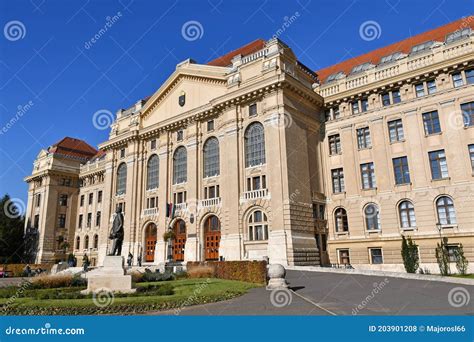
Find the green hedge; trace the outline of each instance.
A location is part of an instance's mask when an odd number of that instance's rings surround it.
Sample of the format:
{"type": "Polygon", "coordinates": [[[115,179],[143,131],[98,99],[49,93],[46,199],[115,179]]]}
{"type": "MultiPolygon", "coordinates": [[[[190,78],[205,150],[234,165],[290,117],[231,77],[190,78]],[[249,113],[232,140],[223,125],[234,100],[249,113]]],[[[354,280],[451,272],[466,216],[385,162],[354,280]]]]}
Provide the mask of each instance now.
{"type": "Polygon", "coordinates": [[[267,276],[266,261],[210,261],[206,262],[187,262],[187,273],[190,278],[206,276],[218,278],[222,279],[235,280],[260,284],[266,284],[267,276]]]}

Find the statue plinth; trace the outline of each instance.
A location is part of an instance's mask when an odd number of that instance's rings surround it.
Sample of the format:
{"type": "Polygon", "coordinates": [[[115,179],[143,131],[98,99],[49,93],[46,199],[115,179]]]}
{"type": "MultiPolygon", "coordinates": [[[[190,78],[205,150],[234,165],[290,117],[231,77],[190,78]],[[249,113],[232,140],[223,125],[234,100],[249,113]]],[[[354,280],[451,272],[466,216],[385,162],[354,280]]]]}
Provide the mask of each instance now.
{"type": "Polygon", "coordinates": [[[137,290],[132,288],[132,279],[131,275],[127,275],[124,266],[124,257],[120,256],[106,256],[103,263],[103,266],[86,273],[86,277],[88,282],[88,288],[81,293],[88,294],[101,290],[105,290],[113,292],[128,293],[133,293],[137,290]]]}

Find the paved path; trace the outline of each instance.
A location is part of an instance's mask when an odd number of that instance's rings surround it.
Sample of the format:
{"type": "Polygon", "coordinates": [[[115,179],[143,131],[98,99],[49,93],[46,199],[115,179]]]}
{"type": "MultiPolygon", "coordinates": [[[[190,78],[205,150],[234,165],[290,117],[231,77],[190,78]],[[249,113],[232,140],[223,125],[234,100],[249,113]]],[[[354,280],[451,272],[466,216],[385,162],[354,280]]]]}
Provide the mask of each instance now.
{"type": "Polygon", "coordinates": [[[0,288],[11,286],[17,286],[21,284],[24,280],[28,280],[28,278],[12,277],[14,278],[0,278],[0,288]]]}
{"type": "MultiPolygon", "coordinates": [[[[473,315],[474,309],[474,286],[454,284],[430,281],[347,274],[340,274],[299,271],[287,271],[287,279],[292,290],[290,302],[287,292],[273,293],[262,288],[253,289],[243,296],[227,301],[184,308],[178,313],[182,315],[351,315],[355,314],[362,315],[473,315]],[[450,291],[454,288],[462,288],[456,298],[471,298],[468,304],[458,308],[451,306],[448,299],[450,291]],[[273,302],[284,305],[280,308],[272,304],[272,296],[273,302]]],[[[151,312],[155,315],[174,315],[175,311],[151,312]]]]}

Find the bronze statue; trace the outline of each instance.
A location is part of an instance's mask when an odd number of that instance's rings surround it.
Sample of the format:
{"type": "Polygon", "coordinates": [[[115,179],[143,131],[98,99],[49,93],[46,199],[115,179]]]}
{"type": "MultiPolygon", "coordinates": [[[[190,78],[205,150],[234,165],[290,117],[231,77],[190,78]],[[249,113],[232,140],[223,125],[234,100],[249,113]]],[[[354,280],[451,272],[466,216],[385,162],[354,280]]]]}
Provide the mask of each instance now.
{"type": "Polygon", "coordinates": [[[124,236],[124,231],[123,224],[124,220],[121,208],[119,205],[116,210],[116,215],[113,222],[112,228],[110,234],[109,239],[113,240],[112,253],[111,251],[110,255],[115,256],[115,255],[120,256],[121,254],[122,247],[124,236]]]}

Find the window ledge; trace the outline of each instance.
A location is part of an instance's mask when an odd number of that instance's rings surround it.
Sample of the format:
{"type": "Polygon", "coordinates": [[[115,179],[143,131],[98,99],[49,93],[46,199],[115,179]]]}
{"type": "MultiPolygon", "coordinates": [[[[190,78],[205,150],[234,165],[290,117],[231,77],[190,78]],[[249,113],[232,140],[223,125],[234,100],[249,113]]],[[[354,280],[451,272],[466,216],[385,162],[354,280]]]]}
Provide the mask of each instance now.
{"type": "Polygon", "coordinates": [[[333,153],[331,154],[330,152],[329,156],[331,157],[334,156],[338,156],[342,155],[342,151],[338,153],[333,153]]]}
{"type": "Polygon", "coordinates": [[[372,146],[367,146],[369,147],[358,148],[358,151],[369,150],[373,149],[372,148],[372,146]]]}
{"type": "Polygon", "coordinates": [[[253,245],[264,244],[268,244],[268,240],[244,240],[244,244],[247,245],[253,245]]]}
{"type": "Polygon", "coordinates": [[[334,233],[338,236],[349,236],[349,232],[347,231],[343,231],[345,232],[336,232],[334,233]]]}
{"type": "Polygon", "coordinates": [[[370,230],[366,229],[366,233],[378,233],[378,234],[382,233],[382,230],[380,229],[374,230],[376,229],[370,230]]]}
{"type": "Polygon", "coordinates": [[[439,136],[443,134],[443,132],[441,131],[439,132],[429,134],[425,134],[425,136],[426,138],[434,136],[439,136]]]}
{"type": "Polygon", "coordinates": [[[445,181],[449,181],[452,179],[449,177],[444,177],[446,178],[431,179],[431,182],[440,182],[445,181]]]}
{"type": "Polygon", "coordinates": [[[417,227],[415,226],[411,227],[399,227],[399,230],[402,231],[416,231],[417,229],[417,227]]]}
{"type": "Polygon", "coordinates": [[[401,139],[401,140],[392,141],[391,140],[390,145],[400,143],[404,143],[405,141],[405,139],[401,139]]]}
{"type": "Polygon", "coordinates": [[[456,224],[445,224],[441,226],[441,229],[454,229],[458,228],[458,225],[456,224]]]}

